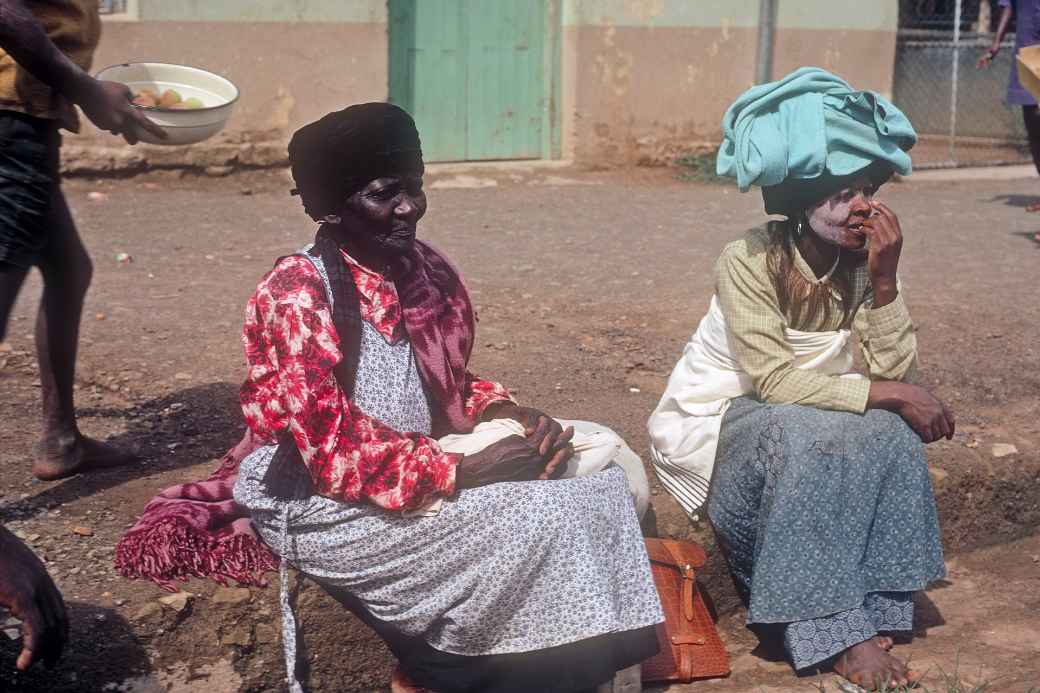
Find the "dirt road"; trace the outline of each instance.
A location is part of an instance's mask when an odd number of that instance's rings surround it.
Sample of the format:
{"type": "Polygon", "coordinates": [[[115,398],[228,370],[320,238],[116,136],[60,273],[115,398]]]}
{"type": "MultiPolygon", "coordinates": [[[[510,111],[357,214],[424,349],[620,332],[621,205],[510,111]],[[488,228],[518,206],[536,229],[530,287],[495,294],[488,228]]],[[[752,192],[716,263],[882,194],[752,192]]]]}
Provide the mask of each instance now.
{"type": "MultiPolygon", "coordinates": [[[[184,607],[158,604],[159,588],[118,578],[110,567],[114,544],[154,493],[171,484],[204,476],[241,430],[235,399],[244,364],[238,334],[245,299],[275,258],[304,244],[313,230],[281,173],[219,179],[142,178],[100,182],[72,181],[66,189],[97,266],[84,323],[78,391],[84,430],[138,448],[146,458],[141,467],[55,483],[34,482],[29,473],[29,452],[38,430],[39,389],[31,349],[32,318],[40,286],[35,278],[22,294],[0,363],[0,520],[24,536],[47,561],[74,613],[74,642],[59,668],[16,678],[10,671],[16,645],[0,635],[0,690],[243,691],[278,690],[281,672],[276,589],[216,590],[213,584],[192,581],[184,607]]],[[[681,183],[665,170],[618,174],[545,171],[464,178],[452,172],[430,177],[430,211],[420,230],[462,265],[480,314],[474,370],[514,387],[519,398],[560,416],[594,419],[617,429],[638,451],[646,451],[645,420],[711,294],[713,262],[722,245],[762,219],[760,197],[726,188],[681,183]]],[[[881,195],[899,213],[906,235],[901,279],[923,346],[920,380],[950,402],[958,412],[958,436],[929,448],[951,562],[950,579],[930,592],[918,612],[924,629],[908,651],[920,660],[975,678],[1002,681],[993,691],[1025,692],[1040,684],[1035,613],[1040,603],[1040,538],[1007,544],[1040,528],[1040,375],[1038,364],[1040,246],[1027,237],[1040,226],[1021,209],[1040,194],[1040,181],[890,184],[881,195]]],[[[301,611],[313,657],[311,686],[314,691],[381,690],[391,662],[381,645],[313,587],[303,589],[301,611]]],[[[736,671],[730,680],[689,690],[805,690],[811,682],[753,656],[721,564],[714,558],[705,580],[719,604],[736,671]]],[[[663,535],[707,537],[703,527],[691,526],[664,492],[655,496],[663,535]]]]}

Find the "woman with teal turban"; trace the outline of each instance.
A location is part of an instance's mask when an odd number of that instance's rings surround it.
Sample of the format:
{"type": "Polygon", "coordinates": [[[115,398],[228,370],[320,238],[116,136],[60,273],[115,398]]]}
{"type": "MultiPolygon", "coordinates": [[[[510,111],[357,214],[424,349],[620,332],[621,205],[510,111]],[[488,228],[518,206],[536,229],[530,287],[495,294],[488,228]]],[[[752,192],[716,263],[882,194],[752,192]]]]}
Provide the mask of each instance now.
{"type": "Polygon", "coordinates": [[[945,574],[936,509],[922,444],[953,436],[953,414],[927,390],[906,382],[917,362],[917,346],[913,326],[896,276],[903,234],[897,216],[873,195],[893,173],[909,175],[915,132],[904,114],[874,92],[856,90],[840,78],[818,68],[801,68],[779,81],[748,89],[726,112],[717,172],[736,178],[741,191],[760,186],[767,214],[783,215],[726,246],[716,266],[716,288],[708,312],[689,341],[648,424],[658,478],[692,516],[705,510],[747,605],[749,625],[761,635],[781,637],[796,670],[831,668],[855,683],[874,689],[911,683],[919,677],[891,653],[891,632],[911,632],[914,593],[945,574]],[[856,372],[851,351],[853,332],[860,343],[865,373],[856,372]]]}

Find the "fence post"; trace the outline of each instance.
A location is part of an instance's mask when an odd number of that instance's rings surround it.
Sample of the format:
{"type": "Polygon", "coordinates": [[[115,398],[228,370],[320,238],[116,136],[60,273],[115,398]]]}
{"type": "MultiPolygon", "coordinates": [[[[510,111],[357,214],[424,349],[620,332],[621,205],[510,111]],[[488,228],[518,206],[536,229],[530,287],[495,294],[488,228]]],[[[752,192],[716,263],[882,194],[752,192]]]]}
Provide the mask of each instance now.
{"type": "Polygon", "coordinates": [[[955,0],[954,27],[952,59],[950,119],[949,158],[952,164],[956,164],[955,146],[957,113],[957,107],[959,72],[959,48],[962,5],[962,0],[955,0]]]}
{"type": "Polygon", "coordinates": [[[762,84],[772,81],[777,9],[778,0],[760,0],[758,32],[758,40],[755,71],[755,84],[762,84]]]}

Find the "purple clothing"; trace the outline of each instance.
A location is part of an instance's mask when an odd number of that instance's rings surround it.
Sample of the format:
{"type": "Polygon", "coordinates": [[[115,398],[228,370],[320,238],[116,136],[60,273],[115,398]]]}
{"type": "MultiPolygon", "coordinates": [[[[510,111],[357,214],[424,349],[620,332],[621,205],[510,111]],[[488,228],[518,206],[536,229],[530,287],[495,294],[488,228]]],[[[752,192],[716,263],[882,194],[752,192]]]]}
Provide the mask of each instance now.
{"type": "Polygon", "coordinates": [[[1001,8],[1012,7],[1016,20],[1015,48],[1012,61],[1007,96],[1008,105],[1037,105],[1037,100],[1021,86],[1018,76],[1016,57],[1020,48],[1040,43],[1040,0],[998,0],[1001,8]]]}

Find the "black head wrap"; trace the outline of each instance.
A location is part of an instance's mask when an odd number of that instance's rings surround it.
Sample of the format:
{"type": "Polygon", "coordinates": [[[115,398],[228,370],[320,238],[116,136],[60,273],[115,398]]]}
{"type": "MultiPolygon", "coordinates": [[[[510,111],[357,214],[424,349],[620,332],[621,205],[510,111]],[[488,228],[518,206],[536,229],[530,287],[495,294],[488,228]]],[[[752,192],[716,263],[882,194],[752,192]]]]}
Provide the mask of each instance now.
{"type": "Polygon", "coordinates": [[[420,139],[413,119],[408,113],[396,105],[380,102],[356,104],[329,114],[295,132],[288,147],[292,175],[297,187],[293,192],[300,194],[306,213],[316,221],[340,212],[347,198],[372,180],[389,175],[405,173],[422,175],[423,167],[420,139]]]}
{"type": "Polygon", "coordinates": [[[827,171],[815,178],[807,179],[788,178],[776,185],[761,187],[766,213],[784,215],[793,220],[815,204],[848,187],[861,177],[867,176],[876,187],[883,184],[893,175],[894,169],[887,161],[877,160],[865,167],[848,175],[836,176],[827,171]]]}

